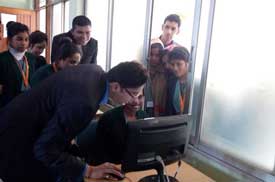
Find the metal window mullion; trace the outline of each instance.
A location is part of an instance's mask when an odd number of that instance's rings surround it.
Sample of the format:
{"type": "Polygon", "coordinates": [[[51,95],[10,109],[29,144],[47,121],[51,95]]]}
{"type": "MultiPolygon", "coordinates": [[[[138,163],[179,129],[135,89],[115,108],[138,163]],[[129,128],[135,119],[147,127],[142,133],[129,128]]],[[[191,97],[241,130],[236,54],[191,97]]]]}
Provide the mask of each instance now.
{"type": "MultiPolygon", "coordinates": [[[[196,0],[195,5],[194,11],[193,28],[192,37],[190,54],[191,70],[191,81],[190,79],[191,85],[191,91],[190,95],[189,108],[188,113],[192,115],[192,121],[189,127],[190,127],[190,133],[191,135],[191,131],[194,125],[193,122],[197,121],[194,118],[193,105],[194,99],[193,101],[194,91],[194,77],[196,61],[196,57],[198,44],[198,40],[200,27],[200,21],[202,5],[202,0],[196,0]]],[[[192,141],[189,142],[192,143],[192,141]]]]}
{"type": "Polygon", "coordinates": [[[87,15],[88,8],[88,4],[87,0],[84,0],[83,5],[83,11],[85,12],[83,12],[86,17],[87,15]]]}
{"type": "MultiPolygon", "coordinates": [[[[54,23],[53,25],[54,19],[54,6],[50,6],[46,7],[51,9],[50,25],[51,23],[50,30],[50,39],[52,40],[53,39],[52,35],[53,37],[53,29],[54,23]]],[[[46,15],[46,20],[48,18],[46,15]]]]}
{"type": "Polygon", "coordinates": [[[205,93],[206,89],[207,77],[209,60],[210,50],[212,34],[214,18],[215,6],[215,0],[211,0],[210,3],[210,7],[208,21],[208,26],[206,43],[204,57],[203,66],[201,76],[201,80],[199,90],[198,99],[198,103],[196,108],[193,109],[195,109],[197,114],[194,117],[197,122],[198,122],[198,126],[196,128],[195,145],[199,144],[200,139],[200,135],[202,126],[202,118],[204,101],[205,93]]]}
{"type": "Polygon", "coordinates": [[[106,71],[108,71],[111,67],[112,50],[112,43],[113,27],[113,23],[114,7],[114,0],[109,0],[108,5],[108,11],[107,28],[107,33],[106,50],[106,71]]]}
{"type": "MultiPolygon", "coordinates": [[[[48,6],[48,4],[46,4],[45,11],[45,17],[46,29],[46,33],[48,37],[48,43],[46,51],[46,58],[49,64],[51,62],[50,57],[51,59],[51,49],[52,33],[52,27],[53,11],[53,6],[48,6]]],[[[46,1],[46,3],[49,3],[49,1],[46,1]]]]}
{"type": "Polygon", "coordinates": [[[145,23],[144,36],[143,49],[143,53],[142,60],[144,65],[147,65],[149,57],[150,46],[151,36],[152,27],[153,13],[154,0],[149,0],[147,1],[146,10],[145,23]]]}

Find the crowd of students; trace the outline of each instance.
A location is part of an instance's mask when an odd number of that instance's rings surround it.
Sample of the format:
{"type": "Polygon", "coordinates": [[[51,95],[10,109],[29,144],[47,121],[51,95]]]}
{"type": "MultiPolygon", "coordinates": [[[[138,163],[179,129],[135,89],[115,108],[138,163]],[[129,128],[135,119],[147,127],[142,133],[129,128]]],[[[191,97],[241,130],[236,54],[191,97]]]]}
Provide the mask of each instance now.
{"type": "Polygon", "coordinates": [[[46,59],[41,55],[48,42],[47,34],[37,31],[29,34],[29,28],[25,25],[18,22],[9,22],[7,26],[8,50],[0,53],[0,141],[2,149],[0,153],[0,179],[7,181],[16,181],[24,179],[28,181],[82,181],[83,177],[98,178],[103,178],[110,173],[124,176],[115,165],[105,162],[120,163],[123,150],[127,122],[150,116],[159,116],[179,114],[183,114],[188,112],[190,85],[188,81],[189,54],[188,50],[173,41],[173,36],[178,33],[181,23],[179,15],[173,14],[166,17],[162,27],[163,33],[157,38],[151,40],[150,57],[147,71],[142,64],[135,62],[124,62],[112,68],[108,73],[104,73],[100,67],[96,65],[97,49],[97,41],[90,36],[91,28],[91,21],[85,16],[76,16],[72,23],[72,28],[69,32],[58,35],[53,38],[51,57],[51,64],[47,64],[46,59]],[[95,145],[99,149],[96,154],[98,166],[94,166],[73,156],[68,153],[72,141],[83,129],[87,127],[102,103],[111,105],[112,109],[103,114],[97,124],[95,145]],[[116,147],[116,152],[111,150],[116,147]],[[17,143],[20,137],[20,144],[17,143]]]}
{"type": "Polygon", "coordinates": [[[151,39],[150,55],[148,67],[150,73],[150,77],[148,86],[146,89],[146,105],[147,111],[151,109],[152,110],[151,115],[156,116],[165,116],[170,115],[183,114],[188,113],[190,85],[188,82],[189,58],[190,56],[188,50],[184,47],[180,45],[173,40],[174,35],[178,34],[180,29],[181,21],[179,16],[175,14],[171,14],[165,18],[162,28],[163,33],[157,38],[151,39]]]}
{"type": "Polygon", "coordinates": [[[17,22],[10,22],[6,24],[7,30],[8,49],[0,54],[0,67],[1,71],[0,80],[0,107],[2,107],[9,103],[13,98],[29,89],[53,73],[54,73],[67,67],[76,65],[80,63],[84,64],[87,63],[96,63],[97,47],[97,41],[90,36],[91,26],[91,21],[85,16],[78,16],[73,19],[72,28],[68,33],[61,34],[54,37],[52,45],[51,60],[52,64],[48,66],[46,59],[41,55],[45,48],[48,42],[48,38],[46,34],[40,31],[35,31],[30,34],[29,28],[24,24],[17,22]]]}

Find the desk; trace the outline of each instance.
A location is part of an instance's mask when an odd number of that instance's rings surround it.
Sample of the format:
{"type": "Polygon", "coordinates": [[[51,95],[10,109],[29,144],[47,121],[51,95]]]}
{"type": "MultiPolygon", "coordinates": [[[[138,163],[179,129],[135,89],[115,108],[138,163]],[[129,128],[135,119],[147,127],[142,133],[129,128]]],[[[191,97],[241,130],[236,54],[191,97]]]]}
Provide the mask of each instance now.
{"type": "MultiPolygon", "coordinates": [[[[195,169],[191,166],[184,162],[182,162],[180,169],[176,178],[181,182],[214,182],[214,180],[208,177],[199,171],[195,169]]],[[[146,170],[148,171],[131,172],[126,174],[126,177],[130,179],[130,180],[124,179],[126,180],[120,181],[123,182],[136,182],[143,177],[146,176],[154,174],[156,174],[156,171],[154,170],[146,170]]],[[[177,163],[166,166],[166,170],[169,176],[174,176],[175,172],[177,168],[177,163]]],[[[85,182],[113,182],[105,179],[103,180],[85,179],[85,182]]]]}

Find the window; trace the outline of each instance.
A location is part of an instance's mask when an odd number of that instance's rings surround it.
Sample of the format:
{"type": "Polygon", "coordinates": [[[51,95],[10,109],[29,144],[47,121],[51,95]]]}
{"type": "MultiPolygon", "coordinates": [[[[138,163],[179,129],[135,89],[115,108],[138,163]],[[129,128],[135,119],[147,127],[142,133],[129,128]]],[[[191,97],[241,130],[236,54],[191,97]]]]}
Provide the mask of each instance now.
{"type": "Polygon", "coordinates": [[[66,1],[65,4],[64,20],[64,32],[68,32],[70,28],[69,15],[69,11],[70,1],[66,1]]]}
{"type": "Polygon", "coordinates": [[[275,3],[272,1],[246,1],[231,0],[233,1],[217,1],[215,8],[215,13],[211,43],[207,81],[203,109],[201,142],[226,154],[253,166],[263,169],[270,172],[274,170],[275,158],[275,142],[274,144],[275,132],[274,112],[275,104],[275,88],[274,63],[275,57],[273,53],[273,49],[275,26],[271,23],[275,14],[274,10],[275,3]]]}
{"type": "Polygon", "coordinates": [[[145,26],[145,21],[147,0],[132,1],[126,0],[122,0],[118,1],[115,1],[114,7],[113,28],[112,52],[111,61],[111,68],[121,62],[128,61],[137,60],[142,61],[143,46],[145,26]]]}
{"type": "Polygon", "coordinates": [[[1,13],[1,17],[2,23],[4,26],[4,37],[7,37],[7,32],[6,25],[9,21],[13,21],[16,22],[16,15],[10,14],[1,13]]]}
{"type": "Polygon", "coordinates": [[[63,24],[62,17],[63,17],[62,14],[62,7],[61,3],[60,3],[53,5],[53,9],[52,26],[52,37],[54,37],[54,36],[63,32],[62,29],[63,24]]]}
{"type": "Polygon", "coordinates": [[[39,7],[47,6],[46,5],[46,0],[39,0],[39,7]]]}
{"type": "Polygon", "coordinates": [[[41,9],[39,12],[39,17],[40,15],[39,19],[40,17],[39,23],[39,27],[40,31],[45,32],[46,32],[46,9],[44,8],[45,9],[41,9]]]}
{"type": "Polygon", "coordinates": [[[87,17],[89,17],[92,23],[92,25],[91,36],[97,40],[98,42],[98,47],[97,64],[101,66],[104,70],[106,67],[106,59],[107,39],[107,32],[108,8],[108,1],[96,0],[90,0],[88,1],[87,2],[87,9],[90,11],[87,11],[87,17]]]}

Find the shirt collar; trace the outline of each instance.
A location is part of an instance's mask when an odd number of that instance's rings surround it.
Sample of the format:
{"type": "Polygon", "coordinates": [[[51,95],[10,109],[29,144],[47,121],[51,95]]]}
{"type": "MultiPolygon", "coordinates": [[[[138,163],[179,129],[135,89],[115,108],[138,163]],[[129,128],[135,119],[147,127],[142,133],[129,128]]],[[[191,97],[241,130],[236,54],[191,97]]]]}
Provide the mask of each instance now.
{"type": "MultiPolygon", "coordinates": [[[[165,48],[169,46],[174,44],[174,42],[175,41],[171,40],[172,41],[167,44],[164,44],[163,42],[164,48],[165,48]]],[[[161,36],[163,35],[160,35],[159,38],[161,41],[161,36]]]]}
{"type": "Polygon", "coordinates": [[[16,60],[19,61],[23,59],[23,55],[24,56],[26,51],[22,52],[19,52],[15,50],[15,49],[10,46],[8,47],[9,51],[16,60]]]}

